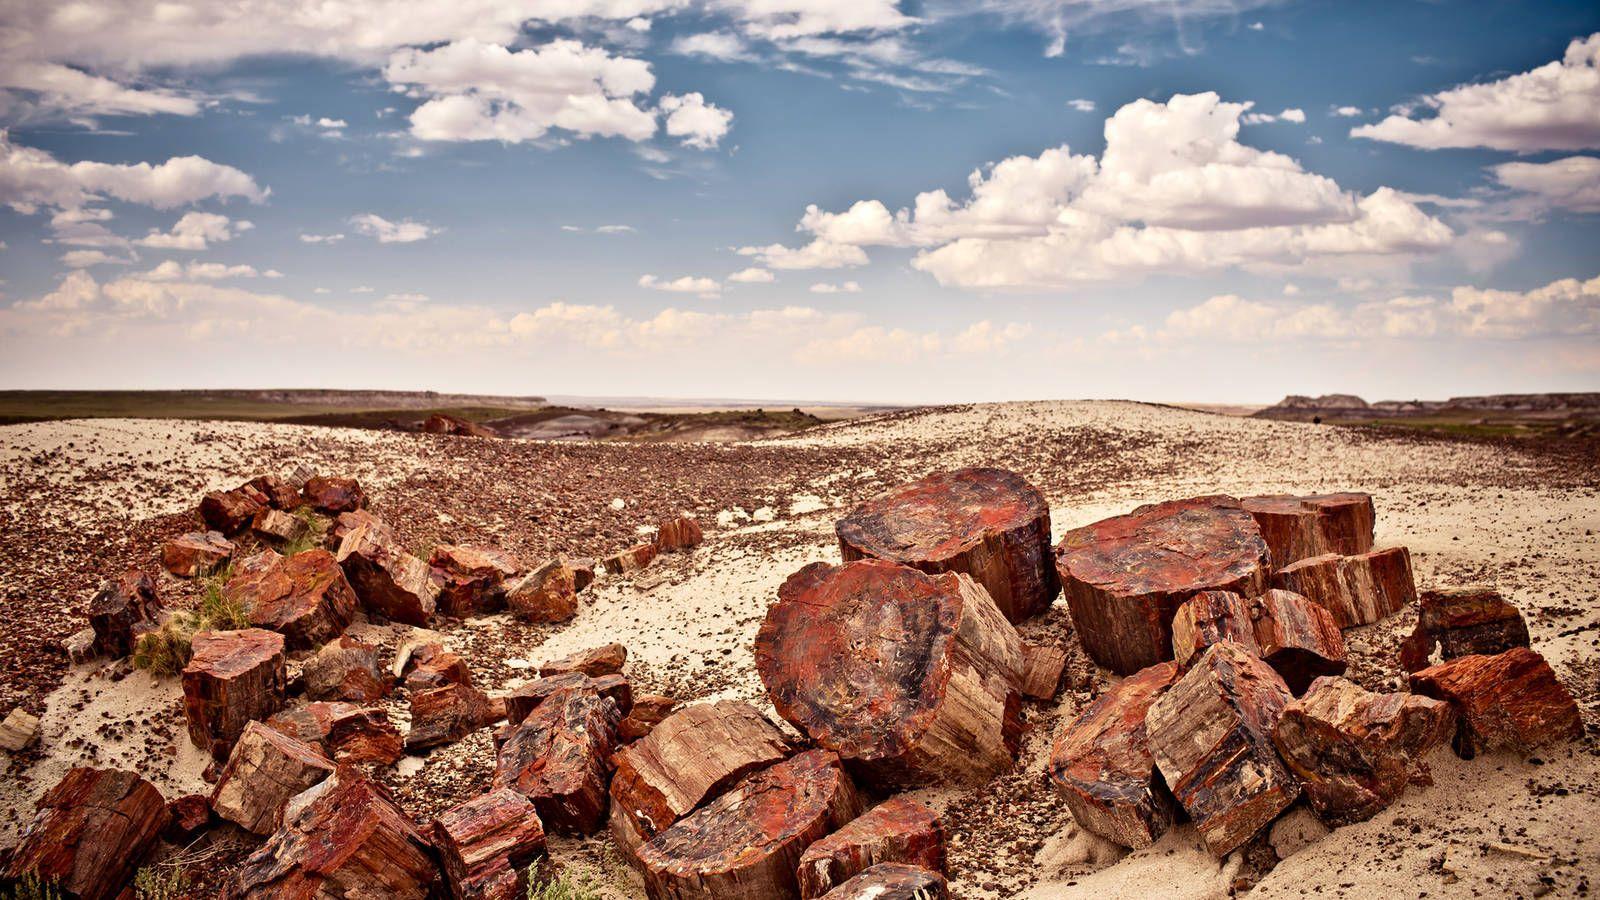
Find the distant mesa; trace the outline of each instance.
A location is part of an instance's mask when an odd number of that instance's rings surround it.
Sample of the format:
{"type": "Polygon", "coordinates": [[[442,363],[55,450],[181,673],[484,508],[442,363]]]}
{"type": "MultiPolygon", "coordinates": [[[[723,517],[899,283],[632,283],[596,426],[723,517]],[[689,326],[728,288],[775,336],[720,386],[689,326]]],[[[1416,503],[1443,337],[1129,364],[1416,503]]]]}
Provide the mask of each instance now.
{"type": "Polygon", "coordinates": [[[1293,421],[1353,422],[1414,417],[1454,417],[1538,420],[1591,419],[1600,415],[1600,392],[1581,393],[1534,393],[1455,397],[1447,400],[1388,400],[1370,403],[1357,396],[1348,394],[1330,394],[1317,397],[1289,395],[1277,404],[1254,413],[1254,417],[1293,421]]]}

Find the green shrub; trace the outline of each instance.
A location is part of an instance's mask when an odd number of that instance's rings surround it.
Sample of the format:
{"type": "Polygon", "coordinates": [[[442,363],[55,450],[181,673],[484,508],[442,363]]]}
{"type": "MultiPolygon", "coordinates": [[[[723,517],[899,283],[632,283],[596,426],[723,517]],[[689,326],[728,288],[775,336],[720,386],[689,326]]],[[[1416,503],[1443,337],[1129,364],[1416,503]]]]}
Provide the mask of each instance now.
{"type": "Polygon", "coordinates": [[[177,900],[185,895],[189,887],[189,880],[185,870],[180,864],[171,866],[147,867],[140,868],[136,875],[134,886],[137,900],[177,900]]]}
{"type": "Polygon", "coordinates": [[[190,613],[176,613],[158,629],[140,635],[135,645],[132,657],[133,666],[158,676],[169,676],[179,674],[188,663],[192,655],[191,638],[196,629],[196,617],[190,613]]]}
{"type": "Polygon", "coordinates": [[[549,877],[541,878],[540,870],[544,859],[533,861],[526,869],[527,889],[527,900],[601,900],[601,895],[589,878],[576,875],[570,871],[564,871],[549,877]]]}
{"type": "Polygon", "coordinates": [[[0,900],[65,900],[61,890],[53,883],[46,883],[36,875],[25,875],[9,888],[0,888],[0,900]]]}
{"type": "Polygon", "coordinates": [[[318,547],[322,545],[329,524],[328,520],[316,514],[310,506],[304,506],[295,511],[294,515],[307,525],[305,532],[299,539],[285,543],[280,549],[281,554],[286,557],[318,547]]]}

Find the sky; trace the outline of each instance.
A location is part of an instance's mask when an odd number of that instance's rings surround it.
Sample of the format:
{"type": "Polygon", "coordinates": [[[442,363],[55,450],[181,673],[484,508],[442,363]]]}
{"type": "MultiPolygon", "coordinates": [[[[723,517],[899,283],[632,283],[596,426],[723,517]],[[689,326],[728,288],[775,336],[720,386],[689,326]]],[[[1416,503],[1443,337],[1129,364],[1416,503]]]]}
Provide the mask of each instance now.
{"type": "Polygon", "coordinates": [[[1600,388],[1600,7],[1590,2],[1198,0],[490,0],[0,0],[0,388],[334,387],[497,393],[918,403],[1084,397],[1186,402],[1270,402],[1286,394],[1357,393],[1371,400],[1600,388]]]}

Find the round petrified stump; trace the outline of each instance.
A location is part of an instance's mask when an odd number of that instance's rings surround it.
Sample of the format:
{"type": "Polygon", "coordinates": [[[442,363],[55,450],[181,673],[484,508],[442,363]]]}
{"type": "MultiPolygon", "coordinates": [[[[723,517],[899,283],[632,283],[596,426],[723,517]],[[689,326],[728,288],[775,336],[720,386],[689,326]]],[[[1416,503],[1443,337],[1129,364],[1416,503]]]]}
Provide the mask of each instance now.
{"type": "Polygon", "coordinates": [[[1123,676],[1172,657],[1171,622],[1178,607],[1188,598],[1204,590],[1233,591],[1249,598],[1265,590],[1270,573],[1268,548],[1253,517],[1234,498],[1216,495],[1151,505],[1065,533],[1054,554],[1078,639],[1095,662],[1123,676]]]}
{"type": "Polygon", "coordinates": [[[863,560],[836,567],[819,562],[807,566],[786,580],[756,639],[756,664],[777,711],[822,746],[835,751],[872,780],[884,785],[910,785],[942,780],[969,782],[984,780],[1010,767],[1020,733],[1020,639],[987,595],[966,575],[951,573],[935,576],[881,560],[863,560]]]}
{"type": "Polygon", "coordinates": [[[989,592],[997,607],[1015,624],[1041,611],[1051,603],[1061,587],[1050,561],[1050,510],[1041,493],[1016,473],[996,468],[968,468],[933,475],[896,488],[860,505],[835,526],[844,561],[871,557],[901,563],[930,573],[961,572],[969,575],[989,592]]]}

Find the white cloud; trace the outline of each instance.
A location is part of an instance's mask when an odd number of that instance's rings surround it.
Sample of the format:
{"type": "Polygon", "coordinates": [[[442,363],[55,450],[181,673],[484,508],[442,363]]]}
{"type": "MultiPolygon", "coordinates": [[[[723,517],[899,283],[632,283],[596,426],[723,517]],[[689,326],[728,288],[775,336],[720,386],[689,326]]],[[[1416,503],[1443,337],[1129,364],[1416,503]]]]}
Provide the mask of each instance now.
{"type": "Polygon", "coordinates": [[[60,261],[70,268],[86,268],[98,265],[129,265],[134,261],[130,258],[118,257],[108,254],[101,250],[72,250],[61,255],[60,261]]]}
{"type": "Polygon", "coordinates": [[[669,136],[680,138],[683,145],[700,149],[713,149],[729,131],[734,114],[707,102],[700,93],[694,92],[681,96],[668,94],[661,97],[660,108],[666,115],[664,128],[669,136]]]}
{"type": "Polygon", "coordinates": [[[859,293],[861,288],[858,282],[852,280],[839,283],[828,283],[824,282],[812,284],[809,289],[810,293],[824,294],[859,293]]]}
{"type": "Polygon", "coordinates": [[[720,293],[721,285],[714,279],[706,277],[684,276],[675,279],[663,280],[648,274],[641,277],[637,282],[640,287],[661,291],[679,293],[694,293],[705,297],[714,296],[720,293]]]}
{"type": "Polygon", "coordinates": [[[113,214],[107,209],[91,207],[60,209],[53,213],[50,223],[55,243],[84,247],[106,247],[126,249],[131,243],[125,238],[116,234],[103,224],[113,219],[113,214]]]}
{"type": "MultiPolygon", "coordinates": [[[[372,213],[363,213],[352,217],[349,221],[359,233],[374,238],[380,243],[409,243],[425,240],[437,234],[440,230],[427,224],[407,219],[397,222],[392,222],[372,213]]],[[[302,241],[307,238],[302,234],[302,241]]]]}
{"type": "Polygon", "coordinates": [[[1337,117],[1358,117],[1364,114],[1364,110],[1359,107],[1346,105],[1338,107],[1334,109],[1332,114],[1337,117]]]}
{"type": "Polygon", "coordinates": [[[734,283],[746,283],[753,284],[774,282],[777,278],[768,270],[757,267],[748,267],[728,276],[727,281],[734,283]]]}
{"type": "Polygon", "coordinates": [[[129,276],[141,280],[163,282],[192,281],[212,281],[239,278],[280,277],[280,273],[270,271],[263,273],[248,265],[230,265],[192,261],[185,265],[168,259],[151,270],[129,276]]]}
{"type": "Polygon", "coordinates": [[[1263,31],[1265,28],[1265,24],[1259,21],[1249,23],[1246,27],[1250,30],[1255,31],[1263,31]]]}
{"type": "Polygon", "coordinates": [[[636,233],[637,229],[630,225],[620,224],[598,225],[594,231],[599,234],[615,235],[636,233]]]}
{"type": "Polygon", "coordinates": [[[1380,122],[1355,128],[1350,135],[1427,149],[1481,147],[1507,151],[1574,150],[1600,147],[1600,72],[1600,32],[1569,43],[1563,58],[1526,72],[1489,82],[1464,85],[1423,97],[1420,104],[1435,114],[1425,119],[1412,118],[1408,111],[1389,116],[1380,122]]]}
{"type": "Polygon", "coordinates": [[[1298,124],[1305,124],[1306,118],[1304,111],[1298,108],[1287,108],[1277,114],[1251,112],[1243,115],[1241,119],[1242,124],[1247,125],[1266,124],[1283,121],[1298,124]]]}
{"type": "Polygon", "coordinates": [[[58,63],[24,59],[0,62],[0,106],[4,106],[9,98],[11,119],[58,116],[77,117],[105,115],[146,115],[163,114],[194,116],[200,112],[200,103],[194,99],[167,90],[132,87],[58,63]],[[18,90],[32,96],[18,95],[18,90]]]}
{"type": "Polygon", "coordinates": [[[1125,50],[1132,47],[1142,33],[1160,30],[1172,32],[1183,51],[1194,51],[1193,34],[1204,20],[1233,18],[1251,10],[1274,5],[1278,0],[1165,0],[1156,4],[1146,0],[930,0],[929,10],[940,16],[958,16],[978,13],[996,15],[1004,21],[1032,27],[1050,38],[1044,53],[1051,57],[1063,55],[1068,37],[1114,31],[1123,39],[1125,50]]]}
{"type": "Polygon", "coordinates": [[[901,13],[899,0],[710,0],[711,7],[729,12],[740,20],[746,33],[766,39],[791,39],[824,34],[858,32],[877,32],[895,30],[915,24],[916,19],[901,13]]]}
{"type": "Polygon", "coordinates": [[[1509,162],[1490,168],[1499,183],[1524,194],[1540,208],[1558,208],[1583,213],[1600,213],[1600,158],[1585,156],[1574,156],[1545,163],[1509,162]]]}
{"type": "Polygon", "coordinates": [[[1092,100],[1079,98],[1068,101],[1067,105],[1072,109],[1079,112],[1093,112],[1096,108],[1096,103],[1092,100]]]}
{"type": "Polygon", "coordinates": [[[253,226],[248,222],[236,222],[223,215],[194,211],[184,214],[173,226],[169,232],[153,230],[145,237],[133,242],[141,246],[159,249],[171,249],[195,251],[207,249],[210,242],[226,242],[253,226]]]}
{"type": "Polygon", "coordinates": [[[342,233],[320,234],[300,233],[299,238],[300,242],[315,244],[333,244],[343,240],[346,236],[342,233]]]}
{"type": "Polygon", "coordinates": [[[741,247],[737,251],[740,255],[756,257],[767,268],[785,270],[808,269],[831,269],[864,265],[870,260],[859,246],[829,242],[820,238],[798,248],[791,248],[780,244],[741,247]]]}
{"type": "Polygon", "coordinates": [[[678,37],[670,44],[672,52],[682,55],[703,57],[723,62],[753,61],[759,58],[752,50],[744,38],[733,32],[702,32],[678,37]]]}
{"type": "Polygon", "coordinates": [[[334,119],[326,117],[322,117],[316,120],[317,126],[326,129],[337,130],[346,128],[348,123],[342,119],[334,119]]]}
{"type": "Polygon", "coordinates": [[[266,199],[268,192],[241,170],[196,156],[175,157],[155,166],[147,162],[128,165],[85,161],[67,165],[47,152],[14,143],[6,130],[0,129],[0,202],[20,212],[30,213],[41,207],[76,209],[106,197],[165,210],[211,198],[243,197],[258,203],[266,199]]]}

